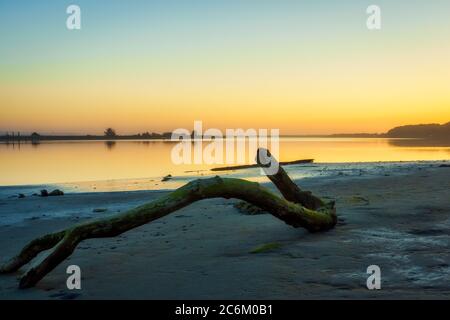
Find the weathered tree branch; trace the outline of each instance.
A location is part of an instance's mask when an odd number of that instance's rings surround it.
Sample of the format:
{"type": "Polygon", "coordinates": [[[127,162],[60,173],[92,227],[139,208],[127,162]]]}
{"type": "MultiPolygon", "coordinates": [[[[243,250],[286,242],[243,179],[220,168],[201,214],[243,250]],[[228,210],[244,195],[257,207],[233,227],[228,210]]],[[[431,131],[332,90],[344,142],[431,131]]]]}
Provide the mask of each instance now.
{"type": "Polygon", "coordinates": [[[65,230],[38,238],[32,241],[15,257],[0,268],[0,273],[9,273],[14,272],[29,262],[42,251],[55,247],[53,251],[38,265],[27,272],[20,281],[19,288],[25,288],[32,287],[64,260],[73,253],[76,247],[81,241],[92,238],[114,237],[132,229],[167,215],[197,201],[210,198],[234,198],[244,200],[265,210],[293,227],[302,227],[312,232],[323,231],[334,227],[337,219],[333,203],[326,204],[321,200],[307,192],[301,191],[290,179],[284,170],[280,167],[279,173],[269,177],[275,184],[286,199],[280,197],[259,184],[240,179],[214,177],[212,178],[195,180],[157,200],[135,208],[116,216],[81,224],[65,230]]]}
{"type": "Polygon", "coordinates": [[[269,150],[261,148],[257,151],[256,160],[257,163],[265,172],[268,177],[275,185],[286,200],[300,204],[309,209],[315,210],[325,206],[334,207],[334,202],[327,204],[325,202],[308,191],[302,191],[299,186],[292,181],[283,168],[271,154],[269,150]],[[271,167],[277,167],[276,173],[272,174],[270,170],[267,169],[271,167]]]}

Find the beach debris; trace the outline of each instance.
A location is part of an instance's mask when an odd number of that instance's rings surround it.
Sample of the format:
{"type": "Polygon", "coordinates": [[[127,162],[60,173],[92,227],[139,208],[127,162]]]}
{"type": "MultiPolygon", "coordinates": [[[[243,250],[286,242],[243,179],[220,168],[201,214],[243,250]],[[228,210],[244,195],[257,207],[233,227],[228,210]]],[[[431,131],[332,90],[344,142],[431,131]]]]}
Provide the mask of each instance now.
{"type": "MultiPolygon", "coordinates": [[[[200,200],[215,198],[233,198],[246,201],[261,208],[294,228],[302,227],[311,232],[317,232],[329,230],[335,227],[337,220],[335,205],[334,201],[328,202],[317,197],[308,191],[304,191],[290,179],[283,167],[277,165],[277,160],[271,156],[268,150],[263,149],[257,151],[257,162],[271,181],[275,184],[282,197],[258,183],[236,178],[224,178],[217,176],[211,178],[194,180],[154,201],[141,205],[126,212],[109,217],[86,222],[55,233],[47,234],[33,240],[24,247],[19,254],[0,266],[0,273],[13,273],[31,261],[42,252],[53,248],[52,252],[22,276],[19,283],[21,289],[33,287],[50,272],[72,254],[80,242],[88,239],[113,237],[158,219],[200,200]],[[272,172],[271,167],[278,167],[278,172],[272,172]],[[260,160],[261,155],[266,158],[260,160]]],[[[267,244],[262,247],[253,249],[255,253],[275,249],[279,245],[267,244]]]]}
{"type": "Polygon", "coordinates": [[[356,195],[354,195],[348,199],[348,203],[353,204],[359,204],[368,205],[370,203],[369,200],[362,196],[356,195]]]}
{"type": "Polygon", "coordinates": [[[91,211],[95,213],[100,213],[105,212],[109,209],[106,208],[95,208],[91,211]]]}
{"type": "MultiPolygon", "coordinates": [[[[58,189],[56,189],[50,192],[47,191],[49,190],[43,189],[41,190],[40,191],[40,195],[41,197],[56,196],[60,196],[64,195],[64,192],[58,189]]],[[[32,194],[35,195],[37,194],[32,194]]]]}
{"type": "Polygon", "coordinates": [[[163,177],[161,181],[164,182],[169,180],[172,179],[172,175],[170,174],[166,175],[165,177],[163,177]]]}
{"type": "Polygon", "coordinates": [[[48,192],[48,196],[60,196],[64,195],[64,192],[58,189],[56,189],[54,190],[49,193],[48,192]]]}
{"type": "MultiPolygon", "coordinates": [[[[259,164],[252,164],[248,165],[244,165],[232,166],[220,167],[209,169],[212,171],[221,171],[236,170],[252,168],[256,168],[260,166],[259,164]]],[[[306,164],[313,163],[314,159],[302,159],[298,160],[285,162],[279,162],[279,165],[286,166],[291,165],[302,164],[306,164]]]]}
{"type": "Polygon", "coordinates": [[[249,253],[253,254],[264,253],[270,251],[272,251],[276,249],[281,248],[281,244],[276,242],[272,242],[274,243],[269,243],[258,246],[250,251],[249,253]]]}

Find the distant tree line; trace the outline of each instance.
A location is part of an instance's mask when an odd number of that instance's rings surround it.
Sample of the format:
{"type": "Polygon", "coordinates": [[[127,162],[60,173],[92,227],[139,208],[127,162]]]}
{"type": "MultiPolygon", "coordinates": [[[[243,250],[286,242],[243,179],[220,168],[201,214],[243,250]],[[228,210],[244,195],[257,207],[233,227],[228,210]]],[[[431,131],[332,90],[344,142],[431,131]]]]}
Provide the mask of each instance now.
{"type": "MultiPolygon", "coordinates": [[[[408,125],[396,127],[390,130],[386,133],[379,134],[373,133],[334,134],[330,135],[317,135],[315,136],[328,137],[357,137],[361,138],[368,137],[405,138],[416,138],[429,139],[450,140],[450,122],[443,124],[430,124],[408,125]]],[[[48,140],[103,140],[107,139],[116,140],[139,139],[171,139],[171,132],[158,133],[152,132],[146,132],[128,135],[118,135],[114,128],[106,128],[103,135],[41,135],[35,132],[28,136],[18,133],[7,133],[0,137],[0,141],[6,141],[29,140],[33,141],[48,140]]],[[[192,137],[194,136],[194,132],[192,132],[192,137]]]]}
{"type": "Polygon", "coordinates": [[[396,127],[388,131],[386,135],[387,137],[398,138],[415,138],[438,139],[450,139],[450,122],[441,125],[439,124],[430,124],[408,125],[396,127]]]}
{"type": "Polygon", "coordinates": [[[7,133],[1,137],[0,135],[0,140],[5,141],[15,141],[19,139],[22,140],[40,141],[41,140],[102,140],[107,139],[116,140],[139,139],[171,139],[171,132],[158,133],[152,132],[146,132],[135,134],[125,135],[121,135],[117,134],[116,130],[112,128],[107,128],[102,135],[42,135],[36,132],[29,135],[20,135],[19,133],[13,134],[7,133]]]}

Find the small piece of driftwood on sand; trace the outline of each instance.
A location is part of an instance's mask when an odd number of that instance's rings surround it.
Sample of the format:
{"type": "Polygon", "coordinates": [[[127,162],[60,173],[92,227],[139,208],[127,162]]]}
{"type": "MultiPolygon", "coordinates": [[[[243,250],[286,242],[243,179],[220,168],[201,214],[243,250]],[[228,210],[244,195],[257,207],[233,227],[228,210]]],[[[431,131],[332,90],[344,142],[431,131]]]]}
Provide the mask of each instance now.
{"type": "MultiPolygon", "coordinates": [[[[232,166],[220,167],[209,169],[212,171],[222,171],[235,170],[252,168],[256,168],[260,166],[259,164],[252,164],[248,165],[244,165],[232,166]]],[[[286,166],[290,165],[303,164],[313,163],[314,159],[299,159],[301,160],[297,160],[285,162],[280,162],[279,165],[286,166]]]]}

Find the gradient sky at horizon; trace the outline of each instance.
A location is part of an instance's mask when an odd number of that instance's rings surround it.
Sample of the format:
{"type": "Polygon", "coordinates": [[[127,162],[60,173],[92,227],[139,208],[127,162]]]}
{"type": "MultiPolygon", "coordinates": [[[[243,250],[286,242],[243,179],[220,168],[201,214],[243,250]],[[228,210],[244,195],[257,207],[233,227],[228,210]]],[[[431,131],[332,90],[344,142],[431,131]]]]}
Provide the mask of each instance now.
{"type": "Polygon", "coordinates": [[[13,131],[51,133],[102,133],[105,127],[114,127],[118,133],[132,133],[146,131],[170,131],[176,128],[192,128],[194,120],[202,120],[205,128],[281,128],[281,134],[299,134],[361,132],[383,132],[397,125],[435,122],[442,123],[450,121],[450,1],[442,0],[426,1],[373,1],[227,0],[209,1],[205,0],[123,1],[112,0],[36,1],[0,1],[0,131],[13,131]],[[366,7],[371,4],[379,4],[382,10],[382,31],[369,31],[366,27],[366,7]],[[82,31],[68,31],[65,26],[67,5],[80,5],[82,14],[82,31]]]}

